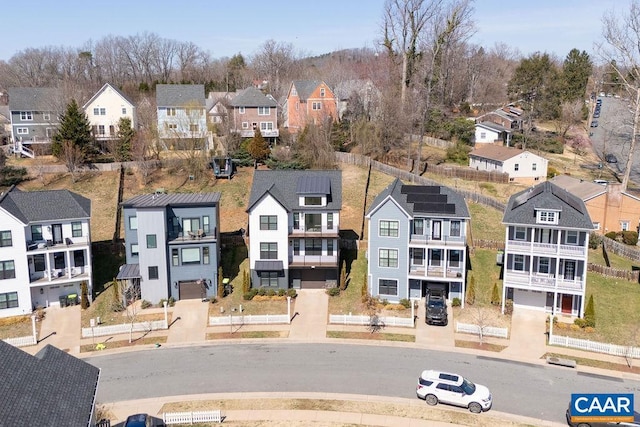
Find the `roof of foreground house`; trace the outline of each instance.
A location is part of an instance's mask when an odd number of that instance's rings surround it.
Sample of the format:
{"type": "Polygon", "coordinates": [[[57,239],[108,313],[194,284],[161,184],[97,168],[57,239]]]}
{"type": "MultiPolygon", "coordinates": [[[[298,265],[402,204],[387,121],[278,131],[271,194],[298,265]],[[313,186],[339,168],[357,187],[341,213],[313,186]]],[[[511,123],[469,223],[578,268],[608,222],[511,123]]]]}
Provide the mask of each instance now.
{"type": "Polygon", "coordinates": [[[80,195],[67,190],[21,191],[13,185],[7,192],[0,196],[0,207],[25,224],[32,222],[68,219],[90,218],[91,214],[91,200],[80,195]]]}
{"type": "Polygon", "coordinates": [[[470,214],[466,203],[462,195],[445,186],[431,185],[405,185],[399,179],[395,179],[392,183],[381,192],[375,199],[367,213],[367,217],[373,214],[387,199],[391,198],[404,210],[411,216],[421,216],[428,215],[440,217],[462,218],[460,219],[470,218],[470,214]]]}
{"type": "Polygon", "coordinates": [[[548,210],[559,211],[558,223],[552,225],[556,227],[591,230],[593,225],[586,207],[581,199],[549,181],[546,181],[511,196],[507,204],[503,218],[503,224],[523,224],[527,225],[536,223],[536,210],[548,210]]]}
{"type": "Polygon", "coordinates": [[[156,99],[158,107],[205,107],[205,92],[204,85],[200,84],[158,84],[156,87],[156,99]]]}
{"type": "Polygon", "coordinates": [[[123,207],[132,208],[147,208],[173,206],[208,206],[214,204],[219,203],[222,194],[218,192],[212,192],[210,193],[172,193],[168,194],[162,193],[145,194],[139,195],[122,202],[123,207]]]}
{"type": "Polygon", "coordinates": [[[253,207],[265,194],[269,194],[277,200],[288,212],[299,208],[299,197],[304,194],[327,194],[327,206],[315,208],[306,206],[305,209],[340,210],[342,206],[342,175],[340,170],[255,170],[247,211],[250,211],[253,207]]]}
{"type": "Polygon", "coordinates": [[[98,368],[48,344],[33,356],[20,349],[0,340],[0,357],[3,369],[0,385],[0,395],[2,399],[0,406],[0,426],[89,426],[93,411],[100,372],[98,368]]]}

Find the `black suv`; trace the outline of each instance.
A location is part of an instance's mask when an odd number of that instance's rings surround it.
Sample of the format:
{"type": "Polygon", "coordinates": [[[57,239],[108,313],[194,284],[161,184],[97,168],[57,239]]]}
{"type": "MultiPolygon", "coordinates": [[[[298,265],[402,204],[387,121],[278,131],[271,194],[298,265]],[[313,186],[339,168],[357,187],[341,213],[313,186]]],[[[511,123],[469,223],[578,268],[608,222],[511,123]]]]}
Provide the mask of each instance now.
{"type": "Polygon", "coordinates": [[[436,290],[432,289],[427,291],[426,300],[426,309],[425,320],[427,324],[439,324],[445,326],[448,324],[447,308],[445,298],[445,294],[443,290],[436,290]]]}

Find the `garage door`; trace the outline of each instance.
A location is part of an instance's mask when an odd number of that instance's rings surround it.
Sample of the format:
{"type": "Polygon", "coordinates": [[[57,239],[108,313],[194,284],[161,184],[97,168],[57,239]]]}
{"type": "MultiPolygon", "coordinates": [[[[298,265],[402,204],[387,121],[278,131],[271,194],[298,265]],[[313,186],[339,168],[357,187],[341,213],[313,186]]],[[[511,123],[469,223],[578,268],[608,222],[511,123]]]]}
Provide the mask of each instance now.
{"type": "Polygon", "coordinates": [[[514,307],[524,308],[528,309],[544,311],[546,302],[546,292],[542,292],[518,289],[514,289],[513,301],[514,307]]]}
{"type": "Polygon", "coordinates": [[[188,299],[202,299],[202,292],[200,284],[195,281],[183,281],[179,283],[179,300],[188,299]]]}
{"type": "Polygon", "coordinates": [[[301,289],[322,289],[326,287],[326,270],[320,269],[312,269],[308,270],[303,270],[301,276],[301,289]]]}

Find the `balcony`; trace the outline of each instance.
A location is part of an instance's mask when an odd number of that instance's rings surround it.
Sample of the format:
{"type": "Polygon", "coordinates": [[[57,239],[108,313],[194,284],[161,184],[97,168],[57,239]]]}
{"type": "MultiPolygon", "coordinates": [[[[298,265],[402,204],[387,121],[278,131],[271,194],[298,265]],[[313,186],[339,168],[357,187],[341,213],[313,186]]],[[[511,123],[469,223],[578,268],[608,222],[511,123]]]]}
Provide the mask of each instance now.
{"type": "Polygon", "coordinates": [[[289,228],[289,237],[298,237],[296,238],[310,237],[319,238],[323,237],[330,238],[337,238],[339,234],[339,229],[334,223],[334,227],[330,229],[320,226],[305,227],[295,228],[289,228]]]}
{"type": "Polygon", "coordinates": [[[438,266],[430,266],[426,268],[422,265],[411,265],[409,271],[409,275],[414,277],[428,279],[457,279],[462,280],[464,273],[464,269],[460,266],[456,267],[448,266],[450,267],[438,266]]]}
{"type": "Polygon", "coordinates": [[[58,251],[63,248],[67,248],[72,249],[81,247],[85,247],[89,245],[89,240],[88,236],[83,236],[79,237],[66,237],[63,242],[58,242],[54,243],[53,240],[47,240],[27,241],[26,243],[28,253],[42,253],[53,250],[58,251]]]}
{"type": "Polygon", "coordinates": [[[334,255],[335,256],[319,255],[294,255],[289,258],[289,267],[309,267],[313,266],[322,267],[338,267],[338,257],[334,255]]]}
{"type": "Polygon", "coordinates": [[[505,270],[503,282],[509,287],[528,288],[533,290],[568,291],[582,291],[584,287],[581,276],[577,276],[573,279],[555,278],[554,275],[548,274],[532,273],[514,270],[505,270]]]}
{"type": "Polygon", "coordinates": [[[516,251],[520,253],[531,253],[537,255],[546,255],[565,256],[583,258],[586,256],[587,251],[584,246],[561,244],[532,242],[516,240],[508,240],[505,250],[508,252],[511,251],[516,251]]]}
{"type": "Polygon", "coordinates": [[[445,246],[455,246],[464,247],[466,244],[466,236],[454,236],[442,235],[440,239],[434,239],[430,233],[426,234],[411,234],[409,244],[420,245],[431,245],[436,246],[440,245],[445,246]]]}
{"type": "Polygon", "coordinates": [[[81,266],[77,267],[69,267],[57,269],[52,269],[48,271],[32,272],[30,275],[30,285],[35,286],[45,284],[63,283],[72,281],[73,282],[80,280],[89,280],[91,277],[91,270],[89,266],[81,266]]]}
{"type": "MultiPolygon", "coordinates": [[[[255,131],[252,129],[245,129],[241,130],[236,130],[235,132],[239,134],[241,137],[246,138],[253,138],[255,135],[255,131]]],[[[278,129],[274,129],[272,130],[262,130],[260,131],[263,137],[266,138],[274,138],[279,136],[279,131],[278,129]]]]}

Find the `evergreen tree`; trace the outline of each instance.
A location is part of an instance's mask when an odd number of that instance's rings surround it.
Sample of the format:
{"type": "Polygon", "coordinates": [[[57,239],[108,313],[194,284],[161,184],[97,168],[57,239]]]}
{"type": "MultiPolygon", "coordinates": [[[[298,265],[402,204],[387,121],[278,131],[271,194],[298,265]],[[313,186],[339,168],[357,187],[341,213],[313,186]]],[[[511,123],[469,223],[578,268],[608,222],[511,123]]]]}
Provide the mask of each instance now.
{"type": "Polygon", "coordinates": [[[563,86],[563,90],[562,97],[564,101],[575,101],[584,99],[586,96],[586,89],[589,77],[591,76],[593,66],[588,54],[584,51],[580,52],[579,50],[574,48],[569,53],[564,61],[561,75],[563,86]]]}
{"type": "Polygon", "coordinates": [[[346,289],[347,285],[346,265],[346,262],[343,262],[342,265],[340,277],[340,290],[343,291],[346,289]]]}
{"type": "Polygon", "coordinates": [[[84,282],[81,282],[81,307],[82,309],[86,309],[89,307],[89,303],[88,286],[86,281],[82,281],[84,282]]]}
{"type": "Polygon", "coordinates": [[[469,280],[469,284],[467,288],[466,297],[465,302],[466,300],[466,303],[471,305],[475,303],[476,294],[475,285],[475,277],[472,275],[469,280]]]}
{"type": "Polygon", "coordinates": [[[494,283],[494,285],[492,291],[491,304],[494,305],[500,305],[501,300],[500,296],[500,292],[497,283],[494,283]]]}
{"type": "Polygon", "coordinates": [[[591,327],[595,327],[596,323],[595,314],[595,308],[594,306],[593,293],[589,298],[584,314],[585,326],[591,327]]]}
{"type": "Polygon", "coordinates": [[[270,155],[271,151],[267,142],[262,135],[259,129],[256,129],[254,138],[252,139],[247,148],[248,152],[254,161],[254,167],[257,167],[257,162],[264,162],[270,155]]]}
{"type": "Polygon", "coordinates": [[[131,119],[127,117],[121,117],[118,123],[117,140],[113,152],[114,159],[119,162],[124,161],[128,161],[132,159],[131,153],[132,143],[135,135],[135,131],[132,127],[131,119]]]}
{"type": "Polygon", "coordinates": [[[224,279],[223,274],[223,269],[221,265],[218,269],[218,296],[219,298],[223,298],[225,296],[225,292],[223,280],[224,279]]]}
{"type": "Polygon", "coordinates": [[[86,156],[90,154],[92,140],[90,123],[86,115],[78,105],[74,99],[68,104],[65,112],[60,118],[60,123],[56,132],[53,137],[52,148],[52,154],[58,158],[62,158],[64,154],[64,142],[70,142],[76,147],[86,156]]]}
{"type": "Polygon", "coordinates": [[[369,295],[368,293],[367,278],[367,273],[364,273],[363,276],[363,283],[361,289],[361,293],[362,301],[366,301],[369,295]]]}
{"type": "Polygon", "coordinates": [[[250,286],[249,273],[246,271],[248,270],[243,270],[243,294],[245,294],[249,292],[250,290],[250,286]]]}

